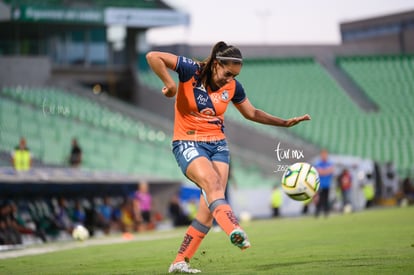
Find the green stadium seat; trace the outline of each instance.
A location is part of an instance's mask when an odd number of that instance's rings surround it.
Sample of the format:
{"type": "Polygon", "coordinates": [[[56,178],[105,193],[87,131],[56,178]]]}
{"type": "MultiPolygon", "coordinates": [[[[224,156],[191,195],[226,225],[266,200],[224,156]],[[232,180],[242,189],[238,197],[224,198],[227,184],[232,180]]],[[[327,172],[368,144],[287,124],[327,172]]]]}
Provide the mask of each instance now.
{"type": "Polygon", "coordinates": [[[364,90],[371,99],[379,105],[380,111],[376,114],[370,116],[369,123],[374,126],[367,131],[370,139],[375,145],[366,157],[374,157],[377,161],[386,162],[391,160],[395,162],[400,172],[405,173],[413,168],[412,160],[409,154],[412,142],[406,140],[405,142],[395,142],[395,140],[405,140],[405,136],[411,139],[414,133],[412,119],[414,112],[412,106],[414,99],[414,56],[406,55],[399,56],[374,56],[354,58],[345,57],[338,58],[337,62],[342,69],[364,90]]]}

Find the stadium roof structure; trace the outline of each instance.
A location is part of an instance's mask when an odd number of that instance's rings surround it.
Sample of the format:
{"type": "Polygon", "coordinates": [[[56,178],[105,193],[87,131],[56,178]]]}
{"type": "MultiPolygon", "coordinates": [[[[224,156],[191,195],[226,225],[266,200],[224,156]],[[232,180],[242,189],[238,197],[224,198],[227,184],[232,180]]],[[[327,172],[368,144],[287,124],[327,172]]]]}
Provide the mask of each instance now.
{"type": "Polygon", "coordinates": [[[55,23],[97,25],[121,25],[128,27],[144,28],[165,26],[182,25],[188,25],[190,16],[188,14],[175,10],[171,7],[160,0],[138,0],[134,1],[128,0],[91,0],[87,1],[45,0],[40,1],[26,0],[3,0],[0,4],[1,6],[0,21],[7,22],[36,23],[55,23]]]}
{"type": "Polygon", "coordinates": [[[408,10],[408,11],[370,18],[340,23],[340,30],[342,39],[342,43],[347,44],[352,43],[360,45],[364,43],[377,44],[398,46],[399,51],[402,53],[414,53],[414,10],[408,10]]]}

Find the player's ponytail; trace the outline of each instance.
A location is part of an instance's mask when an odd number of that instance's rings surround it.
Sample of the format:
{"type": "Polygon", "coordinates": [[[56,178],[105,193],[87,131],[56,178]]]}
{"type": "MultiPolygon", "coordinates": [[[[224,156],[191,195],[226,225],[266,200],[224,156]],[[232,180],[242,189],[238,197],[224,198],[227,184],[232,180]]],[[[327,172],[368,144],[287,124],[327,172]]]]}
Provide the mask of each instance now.
{"type": "Polygon", "coordinates": [[[219,42],[215,45],[218,47],[213,48],[213,52],[215,49],[216,51],[214,55],[215,59],[219,61],[220,63],[225,64],[231,63],[236,64],[242,64],[242,55],[239,49],[231,45],[228,46],[225,42],[219,42]]]}
{"type": "Polygon", "coordinates": [[[225,52],[228,47],[228,46],[225,42],[221,41],[217,43],[213,46],[210,56],[210,59],[215,59],[218,53],[222,53],[225,52]]]}

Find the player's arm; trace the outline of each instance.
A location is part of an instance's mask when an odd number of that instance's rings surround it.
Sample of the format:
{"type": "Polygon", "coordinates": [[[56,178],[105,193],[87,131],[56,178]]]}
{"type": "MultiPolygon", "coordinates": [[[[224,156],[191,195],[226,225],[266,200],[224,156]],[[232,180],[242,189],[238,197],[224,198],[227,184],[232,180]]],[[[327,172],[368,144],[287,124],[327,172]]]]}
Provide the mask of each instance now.
{"type": "Polygon", "coordinates": [[[252,105],[248,99],[246,99],[241,103],[235,105],[241,114],[247,119],[258,123],[276,126],[286,127],[290,127],[296,125],[302,121],[309,120],[312,118],[307,114],[301,116],[288,119],[283,119],[269,114],[263,111],[256,108],[252,105]]]}
{"type": "Polygon", "coordinates": [[[164,87],[162,89],[163,94],[168,97],[174,97],[177,91],[177,87],[175,82],[169,73],[167,69],[174,70],[176,66],[178,57],[175,55],[170,53],[154,51],[146,53],[146,58],[148,63],[150,67],[154,72],[161,80],[164,84],[164,87]]]}
{"type": "Polygon", "coordinates": [[[334,166],[332,165],[328,166],[330,167],[321,168],[317,169],[320,176],[321,175],[329,175],[333,173],[334,171],[334,166]]]}

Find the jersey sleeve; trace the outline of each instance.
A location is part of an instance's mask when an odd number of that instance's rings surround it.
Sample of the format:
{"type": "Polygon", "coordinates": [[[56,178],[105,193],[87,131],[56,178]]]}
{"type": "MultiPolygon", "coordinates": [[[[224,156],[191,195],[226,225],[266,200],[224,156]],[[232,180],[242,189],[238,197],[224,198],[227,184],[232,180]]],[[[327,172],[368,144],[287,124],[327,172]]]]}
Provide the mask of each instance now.
{"type": "Polygon", "coordinates": [[[185,82],[189,80],[195,73],[199,68],[198,64],[196,62],[189,58],[183,56],[179,56],[175,70],[178,74],[179,80],[181,82],[185,82]]]}
{"type": "Polygon", "coordinates": [[[244,89],[240,82],[239,83],[236,79],[235,81],[236,81],[235,93],[232,99],[233,104],[239,104],[243,102],[247,97],[245,93],[244,89]]]}

